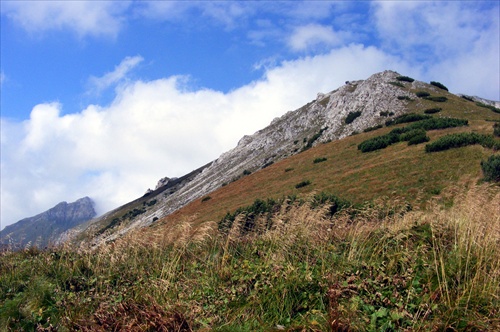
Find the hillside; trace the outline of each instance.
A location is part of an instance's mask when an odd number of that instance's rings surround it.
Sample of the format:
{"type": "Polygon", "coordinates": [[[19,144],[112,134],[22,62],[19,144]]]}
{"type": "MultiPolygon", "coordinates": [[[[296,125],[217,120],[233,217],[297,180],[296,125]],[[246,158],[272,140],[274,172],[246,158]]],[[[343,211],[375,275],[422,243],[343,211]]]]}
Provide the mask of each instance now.
{"type": "Polygon", "coordinates": [[[500,182],[486,181],[488,167],[494,167],[500,148],[500,111],[496,104],[474,97],[453,95],[435,84],[422,83],[387,70],[364,81],[351,82],[272,122],[270,126],[240,141],[237,147],[214,161],[177,179],[162,179],[155,190],[66,234],[79,246],[68,245],[42,251],[34,249],[0,252],[0,330],[75,331],[466,331],[498,331],[500,327],[500,182]],[[354,107],[350,102],[356,90],[360,93],[354,107]]]}
{"type": "Polygon", "coordinates": [[[356,202],[362,202],[382,195],[407,199],[422,205],[429,197],[436,196],[451,183],[470,180],[480,177],[480,162],[494,152],[490,149],[474,146],[439,153],[440,157],[423,152],[423,145],[395,144],[384,150],[365,154],[357,149],[358,144],[367,139],[387,133],[394,128],[385,126],[385,122],[407,113],[423,114],[426,110],[440,108],[439,112],[428,116],[439,118],[451,117],[469,120],[469,126],[428,131],[428,135],[433,140],[448,133],[470,131],[492,134],[493,121],[500,120],[500,114],[487,107],[484,100],[466,96],[457,96],[435,85],[413,80],[392,71],[384,71],[362,81],[348,82],[338,89],[326,94],[318,94],[317,98],[308,104],[275,120],[267,127],[250,136],[243,137],[235,148],[221,155],[218,159],[183,177],[183,181],[176,180],[176,185],[163,186],[148,194],[91,222],[86,228],[74,231],[73,237],[81,240],[87,238],[94,244],[115,239],[132,229],[176,219],[181,215],[188,216],[195,215],[198,222],[220,219],[225,213],[263,198],[277,198],[291,194],[306,193],[313,191],[327,191],[356,202]],[[295,184],[309,180],[311,184],[299,190],[295,189],[295,184]],[[313,164],[315,158],[327,158],[325,162],[313,164]],[[178,210],[190,203],[184,210],[178,210]]]}

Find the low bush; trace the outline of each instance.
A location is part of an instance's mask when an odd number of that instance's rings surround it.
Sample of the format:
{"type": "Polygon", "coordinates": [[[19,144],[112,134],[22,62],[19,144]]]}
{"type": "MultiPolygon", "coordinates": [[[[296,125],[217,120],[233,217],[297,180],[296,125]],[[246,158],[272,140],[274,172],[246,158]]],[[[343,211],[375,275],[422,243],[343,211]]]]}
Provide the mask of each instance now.
{"type": "Polygon", "coordinates": [[[440,112],[441,112],[442,108],[429,108],[423,111],[425,112],[423,113],[428,114],[434,114],[440,112]]]}
{"type": "Polygon", "coordinates": [[[416,92],[417,97],[421,98],[430,96],[430,93],[429,93],[425,91],[420,91],[416,92]]]}
{"type": "Polygon", "coordinates": [[[500,122],[499,124],[498,122],[493,125],[493,135],[497,137],[500,137],[500,122]]]}
{"type": "Polygon", "coordinates": [[[475,100],[471,97],[466,95],[461,95],[462,98],[469,101],[473,102],[475,100]]]}
{"type": "Polygon", "coordinates": [[[247,170],[244,170],[243,173],[244,176],[252,174],[251,173],[251,171],[247,170]]]}
{"type": "Polygon", "coordinates": [[[409,114],[404,114],[393,119],[389,120],[385,122],[386,126],[396,125],[397,124],[414,122],[432,118],[428,115],[417,114],[413,113],[407,113],[409,114]]]}
{"type": "Polygon", "coordinates": [[[400,141],[399,134],[391,132],[391,133],[385,135],[379,136],[366,140],[362,142],[358,145],[358,149],[362,152],[369,152],[385,148],[390,145],[396,143],[400,141]]]}
{"type": "Polygon", "coordinates": [[[411,101],[414,99],[409,98],[411,97],[405,96],[398,96],[397,99],[400,100],[404,100],[411,101]]]}
{"type": "Polygon", "coordinates": [[[393,116],[394,114],[394,112],[384,111],[382,111],[378,114],[380,114],[380,116],[388,117],[389,116],[393,116]]]}
{"type": "Polygon", "coordinates": [[[345,123],[348,124],[352,123],[354,120],[360,116],[362,112],[360,111],[357,111],[353,112],[349,112],[345,120],[345,123]]]}
{"type": "Polygon", "coordinates": [[[448,88],[442,84],[438,82],[432,81],[431,80],[430,84],[446,91],[448,91],[448,88]]]}
{"type": "Polygon", "coordinates": [[[469,121],[465,119],[451,118],[428,118],[430,119],[425,119],[421,121],[415,122],[403,128],[407,130],[411,130],[421,128],[425,130],[434,130],[450,128],[456,127],[467,126],[469,121]]]}
{"type": "Polygon", "coordinates": [[[410,83],[414,81],[414,79],[410,77],[406,76],[399,76],[395,78],[399,81],[401,81],[410,82],[410,83]]]}
{"type": "Polygon", "coordinates": [[[493,135],[486,135],[470,132],[465,132],[463,133],[459,133],[446,135],[433,142],[426,145],[425,150],[427,152],[434,152],[446,150],[453,148],[457,148],[466,146],[471,145],[479,144],[486,148],[500,149],[500,141],[494,139],[493,135]]]}
{"type": "Polygon", "coordinates": [[[489,157],[488,160],[484,161],[481,162],[481,167],[483,172],[484,178],[484,180],[489,181],[496,182],[500,182],[500,154],[496,154],[489,157]]]}
{"type": "Polygon", "coordinates": [[[448,100],[447,97],[441,96],[431,96],[423,98],[434,102],[446,102],[448,100]]]}
{"type": "MultiPolygon", "coordinates": [[[[316,140],[320,138],[324,131],[325,131],[329,128],[327,127],[320,129],[319,132],[314,135],[308,141],[307,139],[307,143],[305,146],[303,150],[306,150],[311,148],[316,140]]],[[[306,142],[306,138],[304,138],[304,142],[306,142]]]]}
{"type": "Polygon", "coordinates": [[[201,202],[205,202],[211,199],[211,197],[210,196],[206,196],[202,198],[201,202]]]}
{"type": "Polygon", "coordinates": [[[314,164],[323,162],[327,160],[327,158],[323,157],[318,157],[320,158],[315,158],[313,161],[314,164]]]}
{"type": "Polygon", "coordinates": [[[305,180],[295,185],[295,188],[298,189],[302,188],[311,184],[312,183],[308,180],[305,180]]]}
{"type": "Polygon", "coordinates": [[[400,140],[403,141],[408,141],[408,145],[414,145],[426,142],[427,142],[431,139],[426,135],[426,131],[424,129],[418,128],[420,129],[415,129],[402,134],[401,133],[400,140]]]}

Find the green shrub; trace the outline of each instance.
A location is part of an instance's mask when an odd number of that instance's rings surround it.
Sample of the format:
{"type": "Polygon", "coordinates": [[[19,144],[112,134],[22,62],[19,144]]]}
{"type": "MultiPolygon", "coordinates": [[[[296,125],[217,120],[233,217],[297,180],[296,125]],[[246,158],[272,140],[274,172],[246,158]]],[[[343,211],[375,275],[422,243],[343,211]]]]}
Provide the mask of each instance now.
{"type": "Polygon", "coordinates": [[[314,209],[318,207],[323,206],[327,204],[329,205],[329,216],[332,216],[338,212],[344,209],[352,206],[352,203],[346,200],[340,198],[332,194],[322,192],[319,194],[314,195],[313,199],[310,206],[314,209]]]}
{"type": "MultiPolygon", "coordinates": [[[[328,127],[326,127],[321,129],[320,128],[319,132],[314,135],[308,141],[307,139],[307,143],[303,150],[306,150],[312,147],[315,141],[321,136],[324,131],[328,129],[328,127]]],[[[304,142],[306,142],[306,138],[304,138],[304,142]]]]}
{"type": "Polygon", "coordinates": [[[305,180],[295,185],[296,190],[297,189],[300,189],[301,188],[311,184],[312,183],[308,180],[305,180]]]}
{"type": "Polygon", "coordinates": [[[414,99],[409,98],[411,97],[405,96],[398,96],[397,99],[400,100],[404,100],[411,101],[414,99]]]}
{"type": "Polygon", "coordinates": [[[205,196],[207,197],[202,198],[201,202],[205,202],[211,199],[211,197],[209,196],[205,196]]]}
{"type": "MultiPolygon", "coordinates": [[[[272,199],[263,200],[261,199],[256,199],[252,205],[244,207],[238,209],[232,213],[227,212],[225,217],[222,218],[218,223],[218,230],[224,233],[228,232],[231,228],[237,216],[241,215],[243,216],[244,224],[243,228],[240,231],[242,236],[243,235],[254,229],[256,219],[260,216],[267,213],[270,214],[279,208],[283,202],[272,199]]],[[[267,227],[270,228],[272,224],[268,224],[267,227]]]]}
{"type": "Polygon", "coordinates": [[[465,119],[451,118],[428,118],[430,119],[425,119],[421,121],[415,122],[405,127],[404,126],[405,130],[411,130],[421,128],[425,130],[434,130],[450,128],[456,127],[467,126],[469,121],[465,119]]]}
{"type": "Polygon", "coordinates": [[[395,78],[399,81],[401,81],[410,82],[410,83],[414,81],[414,79],[410,77],[406,76],[399,76],[395,78]]]}
{"type": "Polygon", "coordinates": [[[472,97],[464,95],[461,96],[461,97],[466,100],[473,102],[474,100],[472,97]]]}
{"type": "Polygon", "coordinates": [[[394,133],[390,133],[385,135],[375,137],[368,140],[363,141],[358,145],[358,149],[362,152],[369,152],[385,148],[390,145],[396,143],[400,141],[398,133],[394,133]]]}
{"type": "Polygon", "coordinates": [[[243,173],[244,176],[252,174],[251,173],[251,171],[247,170],[244,170],[243,173]]]}
{"type": "Polygon", "coordinates": [[[287,168],[286,167],[285,172],[289,172],[295,169],[293,168],[287,168]]]}
{"type": "Polygon", "coordinates": [[[431,143],[426,145],[425,150],[427,152],[433,152],[447,150],[453,148],[457,148],[466,146],[471,145],[479,144],[482,146],[487,148],[500,149],[500,142],[495,140],[492,135],[486,135],[470,132],[466,133],[459,133],[446,135],[431,143]]]}
{"type": "Polygon", "coordinates": [[[441,96],[431,96],[423,98],[425,99],[436,102],[446,102],[448,100],[447,97],[441,96]]]}
{"type": "Polygon", "coordinates": [[[481,166],[484,176],[484,180],[489,181],[500,182],[500,154],[496,154],[489,157],[488,160],[484,161],[481,162],[481,166]]]}
{"type": "Polygon", "coordinates": [[[493,135],[497,137],[500,137],[500,123],[495,123],[493,126],[493,135]]]}
{"type": "Polygon", "coordinates": [[[416,92],[417,97],[421,98],[430,96],[430,93],[429,93],[425,91],[420,91],[416,92]]]}
{"type": "Polygon", "coordinates": [[[394,112],[385,111],[382,111],[379,113],[381,117],[382,116],[386,117],[389,116],[393,116],[394,114],[394,112]]]}
{"type": "Polygon", "coordinates": [[[434,114],[440,112],[441,112],[442,108],[431,108],[424,110],[424,113],[427,114],[434,114]]]}
{"type": "Polygon", "coordinates": [[[393,119],[389,120],[385,122],[386,126],[396,125],[397,124],[414,122],[432,118],[428,115],[417,114],[413,113],[407,113],[409,114],[404,114],[393,119]]]}
{"type": "Polygon", "coordinates": [[[430,84],[446,91],[448,91],[448,88],[442,84],[438,82],[432,81],[431,80],[430,84]]]}
{"type": "Polygon", "coordinates": [[[313,161],[313,163],[316,163],[314,164],[318,163],[323,162],[327,160],[327,158],[323,157],[318,157],[320,158],[315,158],[313,161]]]}
{"type": "Polygon", "coordinates": [[[361,115],[363,113],[360,111],[357,111],[353,112],[349,112],[345,120],[345,123],[348,124],[352,123],[355,119],[361,115]]]}
{"type": "Polygon", "coordinates": [[[401,134],[400,139],[402,141],[408,141],[408,145],[414,145],[426,142],[427,142],[431,139],[426,135],[426,131],[424,129],[418,128],[420,129],[415,129],[407,132],[403,134],[401,134]]]}

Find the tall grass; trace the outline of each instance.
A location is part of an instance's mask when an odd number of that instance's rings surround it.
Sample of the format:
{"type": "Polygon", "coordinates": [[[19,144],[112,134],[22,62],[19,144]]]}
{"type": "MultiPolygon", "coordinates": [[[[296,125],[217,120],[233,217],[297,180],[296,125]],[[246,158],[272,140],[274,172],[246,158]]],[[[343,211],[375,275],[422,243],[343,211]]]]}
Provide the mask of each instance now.
{"type": "Polygon", "coordinates": [[[498,330],[500,325],[500,196],[497,188],[484,185],[454,194],[454,205],[446,208],[432,201],[427,209],[411,211],[405,202],[381,200],[362,207],[349,208],[332,216],[329,205],[318,205],[313,196],[303,198],[311,204],[290,203],[281,205],[280,209],[255,216],[255,227],[249,232],[242,232],[244,217],[236,217],[229,230],[219,233],[215,221],[195,226],[190,219],[180,221],[175,225],[142,229],[115,241],[92,249],[61,248],[48,251],[3,252],[0,257],[0,330],[79,331],[186,331],[211,329],[221,331],[267,331],[275,329],[314,331],[417,330],[498,330]]]}

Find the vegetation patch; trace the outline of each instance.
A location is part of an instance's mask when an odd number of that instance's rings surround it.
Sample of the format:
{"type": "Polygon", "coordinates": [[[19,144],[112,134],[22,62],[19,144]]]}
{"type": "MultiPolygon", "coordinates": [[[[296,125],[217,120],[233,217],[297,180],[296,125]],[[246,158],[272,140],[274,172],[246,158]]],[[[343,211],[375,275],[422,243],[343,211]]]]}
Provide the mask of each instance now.
{"type": "Polygon", "coordinates": [[[308,180],[303,180],[305,181],[302,181],[295,185],[295,188],[298,189],[302,188],[311,184],[312,183],[308,180]]]}
{"type": "Polygon", "coordinates": [[[445,102],[449,99],[447,97],[443,96],[427,96],[429,97],[425,97],[424,99],[429,100],[435,102],[445,102]]]}
{"type": "Polygon", "coordinates": [[[393,81],[389,82],[389,84],[399,87],[403,88],[405,87],[402,83],[393,81]]]}
{"type": "Polygon", "coordinates": [[[211,197],[210,196],[206,196],[202,198],[201,202],[205,202],[211,199],[211,197]]]}
{"type": "Polygon", "coordinates": [[[373,131],[384,127],[383,126],[381,123],[380,125],[376,125],[376,126],[369,127],[363,130],[363,132],[368,132],[373,131]]]}
{"type": "Polygon", "coordinates": [[[493,135],[497,137],[500,137],[500,122],[499,124],[498,122],[493,125],[493,135]]]}
{"type": "Polygon", "coordinates": [[[327,161],[327,158],[323,157],[317,157],[319,158],[315,158],[313,161],[314,164],[319,163],[326,161],[327,161]]]}
{"type": "Polygon", "coordinates": [[[393,119],[385,121],[386,126],[396,125],[397,124],[414,122],[432,118],[428,115],[417,114],[413,113],[408,113],[399,116],[393,119]]]}
{"type": "Polygon", "coordinates": [[[410,77],[406,76],[399,76],[395,78],[399,81],[407,82],[411,82],[410,83],[414,81],[414,79],[410,77]]]}
{"type": "Polygon", "coordinates": [[[448,88],[442,84],[438,82],[432,81],[431,80],[430,84],[439,88],[443,90],[448,91],[448,88]]]}
{"type": "Polygon", "coordinates": [[[321,130],[308,140],[305,138],[304,137],[304,142],[308,141],[303,150],[305,150],[304,151],[311,148],[316,140],[320,138],[324,131],[325,131],[329,128],[327,127],[321,129],[319,129],[321,130]]]}
{"type": "Polygon", "coordinates": [[[398,96],[397,99],[400,100],[413,101],[413,99],[409,98],[411,97],[405,96],[398,96]]]}
{"type": "Polygon", "coordinates": [[[393,116],[394,114],[394,112],[390,111],[382,111],[378,114],[380,114],[380,116],[388,117],[389,116],[393,116]]]}
{"type": "Polygon", "coordinates": [[[496,154],[489,157],[486,161],[482,161],[481,164],[482,172],[483,170],[484,180],[487,181],[500,182],[500,154],[496,154]]]}
{"type": "Polygon", "coordinates": [[[417,93],[416,91],[416,96],[420,98],[422,98],[430,96],[430,93],[429,93],[425,91],[418,91],[417,93]]]}
{"type": "Polygon", "coordinates": [[[356,111],[354,112],[349,112],[345,120],[345,123],[348,124],[352,123],[354,120],[360,116],[361,116],[362,112],[360,111],[356,111]]]}
{"type": "Polygon", "coordinates": [[[465,146],[478,144],[482,146],[487,148],[491,148],[496,150],[500,149],[500,140],[495,140],[492,135],[488,135],[480,134],[472,132],[466,132],[464,133],[460,133],[450,134],[442,137],[433,142],[426,145],[425,150],[427,152],[433,152],[442,151],[454,148],[464,147],[465,146]]]}
{"type": "Polygon", "coordinates": [[[425,109],[424,112],[426,114],[433,114],[438,113],[442,111],[442,108],[427,108],[429,109],[425,109]]]}

